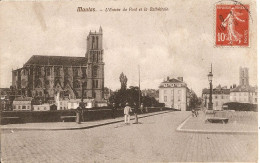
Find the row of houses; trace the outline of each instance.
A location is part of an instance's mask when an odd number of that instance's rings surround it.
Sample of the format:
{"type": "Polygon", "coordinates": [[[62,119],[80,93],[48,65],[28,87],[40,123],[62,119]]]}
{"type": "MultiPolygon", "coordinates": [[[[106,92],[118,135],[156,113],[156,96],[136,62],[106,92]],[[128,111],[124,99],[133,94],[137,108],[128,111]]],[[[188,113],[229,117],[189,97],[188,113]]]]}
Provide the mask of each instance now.
{"type": "MultiPolygon", "coordinates": [[[[16,98],[13,102],[13,111],[41,111],[60,110],[65,110],[74,109],[78,108],[81,101],[81,99],[61,99],[57,98],[54,103],[45,103],[38,105],[34,105],[32,104],[33,98],[31,97],[18,97],[20,98],[16,98]]],[[[86,106],[84,107],[88,108],[91,108],[95,106],[95,104],[94,99],[83,99],[83,103],[84,102],[86,106]]]]}
{"type": "MultiPolygon", "coordinates": [[[[52,98],[46,98],[39,96],[32,98],[33,97],[24,96],[20,94],[16,94],[14,89],[8,88],[0,88],[0,110],[6,111],[10,111],[15,110],[13,111],[22,110],[42,110],[42,111],[52,109],[50,108],[54,103],[58,110],[75,109],[78,105],[78,103],[82,100],[80,99],[73,99],[69,97],[71,96],[63,96],[62,94],[58,94],[52,98]],[[59,98],[56,97],[59,96],[59,98]]],[[[88,100],[84,99],[87,108],[90,108],[96,106],[100,107],[107,106],[107,102],[112,92],[110,89],[106,88],[105,89],[104,95],[105,95],[104,99],[97,101],[92,98],[88,98],[88,100]]]]}
{"type": "MultiPolygon", "coordinates": [[[[257,104],[257,87],[246,86],[230,87],[229,89],[225,86],[226,87],[221,87],[221,85],[218,85],[217,87],[212,90],[212,96],[213,110],[222,110],[223,108],[223,104],[230,102],[247,103],[253,104],[257,104]]],[[[209,98],[210,90],[208,89],[203,89],[202,93],[203,103],[206,108],[208,108],[209,102],[209,98]]]]}
{"type": "MultiPolygon", "coordinates": [[[[255,87],[249,85],[249,81],[248,68],[244,68],[240,67],[239,74],[239,85],[234,84],[228,88],[227,86],[221,87],[221,85],[219,85],[215,88],[212,91],[212,97],[213,109],[216,110],[222,110],[223,108],[223,104],[230,102],[247,103],[253,104],[257,104],[258,102],[258,90],[257,86],[253,86],[255,87]]],[[[210,89],[206,88],[202,90],[202,94],[203,102],[205,107],[208,108],[209,102],[210,89]]]]}

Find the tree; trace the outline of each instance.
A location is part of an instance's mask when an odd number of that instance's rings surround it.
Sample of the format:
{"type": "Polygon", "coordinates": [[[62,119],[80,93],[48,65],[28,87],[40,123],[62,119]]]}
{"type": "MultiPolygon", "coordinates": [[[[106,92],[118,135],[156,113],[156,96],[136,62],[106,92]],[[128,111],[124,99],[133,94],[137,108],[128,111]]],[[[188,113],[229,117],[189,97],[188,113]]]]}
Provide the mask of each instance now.
{"type": "Polygon", "coordinates": [[[131,105],[138,105],[139,103],[139,93],[141,94],[141,92],[139,92],[139,88],[139,87],[134,86],[130,86],[130,88],[126,90],[126,98],[127,102],[131,105]]]}
{"type": "Polygon", "coordinates": [[[158,106],[158,101],[153,97],[148,96],[144,96],[143,95],[142,100],[143,105],[147,107],[158,106]]]}
{"type": "Polygon", "coordinates": [[[190,97],[190,101],[189,110],[193,109],[194,108],[195,108],[200,105],[200,101],[195,92],[191,90],[190,97]]]}
{"type": "Polygon", "coordinates": [[[116,91],[110,96],[109,101],[111,103],[115,103],[116,106],[123,107],[125,106],[126,102],[133,106],[139,106],[139,93],[141,102],[142,104],[143,102],[144,106],[156,106],[158,103],[155,99],[154,97],[144,96],[142,96],[142,94],[138,87],[136,86],[130,86],[128,90],[127,87],[127,78],[124,74],[122,71],[119,78],[121,83],[121,89],[116,91]]]}
{"type": "Polygon", "coordinates": [[[121,86],[121,90],[126,90],[127,86],[127,80],[128,80],[126,76],[127,75],[124,75],[123,71],[120,75],[119,80],[120,78],[121,86]]]}

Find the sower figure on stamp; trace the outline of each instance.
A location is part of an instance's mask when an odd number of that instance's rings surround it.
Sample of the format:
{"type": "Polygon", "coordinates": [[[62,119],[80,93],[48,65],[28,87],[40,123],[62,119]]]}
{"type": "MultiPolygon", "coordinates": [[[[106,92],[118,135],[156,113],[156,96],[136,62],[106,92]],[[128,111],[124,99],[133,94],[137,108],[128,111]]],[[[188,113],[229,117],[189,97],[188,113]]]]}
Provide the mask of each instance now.
{"type": "Polygon", "coordinates": [[[241,13],[237,12],[236,13],[234,7],[232,7],[230,12],[222,23],[222,26],[226,27],[227,25],[227,29],[228,35],[227,40],[229,40],[229,43],[232,44],[233,44],[233,41],[238,41],[239,45],[241,43],[241,39],[242,35],[238,33],[235,29],[235,20],[242,22],[244,22],[246,21],[241,19],[237,16],[241,15],[241,13]]]}
{"type": "Polygon", "coordinates": [[[126,105],[124,109],[124,113],[125,121],[124,120],[125,124],[130,124],[130,112],[132,112],[131,108],[127,102],[126,105]]]}

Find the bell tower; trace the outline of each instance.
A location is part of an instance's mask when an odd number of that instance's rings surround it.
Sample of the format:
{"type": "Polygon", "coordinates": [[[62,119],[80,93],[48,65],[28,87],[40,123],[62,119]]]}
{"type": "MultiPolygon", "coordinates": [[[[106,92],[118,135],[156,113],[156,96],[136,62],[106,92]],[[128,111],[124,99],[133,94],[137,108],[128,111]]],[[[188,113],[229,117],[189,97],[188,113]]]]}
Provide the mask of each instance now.
{"type": "Polygon", "coordinates": [[[88,82],[91,83],[91,93],[89,90],[88,95],[88,96],[93,98],[97,101],[99,101],[103,99],[104,95],[104,71],[103,52],[103,44],[102,46],[103,38],[103,32],[101,26],[100,27],[98,32],[95,31],[93,32],[90,31],[88,36],[87,37],[87,49],[85,57],[87,58],[88,66],[88,82]]]}
{"type": "Polygon", "coordinates": [[[248,68],[246,67],[240,67],[239,76],[239,83],[240,85],[244,85],[248,86],[249,84],[249,79],[248,68]]]}

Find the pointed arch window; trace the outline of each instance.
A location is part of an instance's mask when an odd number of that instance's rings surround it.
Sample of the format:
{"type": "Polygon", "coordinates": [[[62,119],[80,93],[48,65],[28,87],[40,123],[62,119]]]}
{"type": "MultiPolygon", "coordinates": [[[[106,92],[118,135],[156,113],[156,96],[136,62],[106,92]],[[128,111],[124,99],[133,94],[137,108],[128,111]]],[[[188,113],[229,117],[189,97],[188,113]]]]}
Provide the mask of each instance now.
{"type": "Polygon", "coordinates": [[[37,80],[36,85],[37,88],[41,88],[42,87],[42,83],[41,80],[37,80]]]}
{"type": "Polygon", "coordinates": [[[98,50],[98,37],[96,37],[96,47],[98,50]]]}
{"type": "Polygon", "coordinates": [[[74,88],[80,88],[80,84],[79,81],[75,81],[74,84],[74,88]]]}
{"type": "Polygon", "coordinates": [[[92,49],[94,49],[95,38],[96,37],[92,36],[92,49]]]}
{"type": "Polygon", "coordinates": [[[69,74],[68,67],[66,67],[65,66],[64,71],[65,76],[69,76],[69,74]]]}
{"type": "Polygon", "coordinates": [[[94,66],[93,71],[93,77],[97,77],[98,75],[98,67],[96,66],[94,66]]]}
{"type": "Polygon", "coordinates": [[[57,67],[55,69],[55,76],[60,76],[60,69],[61,68],[57,67]]]}
{"type": "Polygon", "coordinates": [[[86,89],[87,87],[87,82],[84,82],[82,86],[84,86],[82,87],[86,89]]]}
{"type": "Polygon", "coordinates": [[[79,76],[78,68],[74,68],[73,71],[74,76],[77,76],[75,77],[79,76]]]}
{"type": "Polygon", "coordinates": [[[52,68],[48,67],[46,69],[46,75],[49,76],[51,75],[51,69],[52,68]]]}

